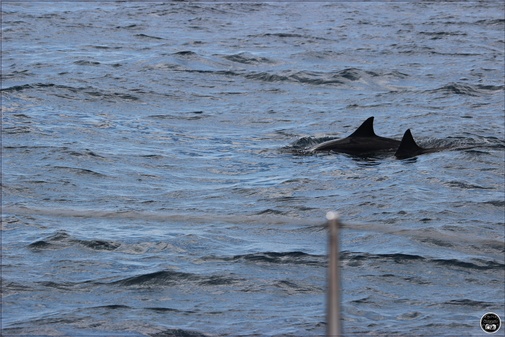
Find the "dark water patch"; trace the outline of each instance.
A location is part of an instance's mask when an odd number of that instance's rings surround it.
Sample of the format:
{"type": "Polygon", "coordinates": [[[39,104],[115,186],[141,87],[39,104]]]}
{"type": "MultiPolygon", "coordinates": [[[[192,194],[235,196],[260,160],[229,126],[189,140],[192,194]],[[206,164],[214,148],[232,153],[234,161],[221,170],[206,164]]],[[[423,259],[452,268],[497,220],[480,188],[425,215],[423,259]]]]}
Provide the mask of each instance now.
{"type": "Polygon", "coordinates": [[[54,234],[50,236],[45,239],[36,241],[28,245],[29,248],[37,250],[40,249],[60,249],[69,246],[65,244],[71,240],[71,236],[64,231],[59,231],[54,234]]]}
{"type": "Polygon", "coordinates": [[[489,205],[505,209],[505,201],[503,200],[490,200],[492,201],[487,201],[482,203],[482,204],[487,205],[489,205]]]}
{"type": "Polygon", "coordinates": [[[143,158],[156,159],[161,159],[166,158],[162,155],[154,154],[147,154],[145,155],[141,155],[139,156],[143,158]]]}
{"type": "Polygon", "coordinates": [[[351,301],[351,303],[362,304],[366,304],[372,303],[376,302],[372,300],[370,296],[368,296],[355,300],[351,301]]]}
{"type": "Polygon", "coordinates": [[[165,65],[165,67],[172,69],[175,71],[187,72],[188,73],[207,75],[217,75],[227,77],[234,77],[243,76],[247,78],[250,75],[244,75],[242,72],[229,70],[225,70],[203,69],[197,69],[189,68],[178,65],[165,65]]]}
{"type": "Polygon", "coordinates": [[[436,238],[425,238],[427,239],[422,239],[419,241],[424,242],[430,244],[437,245],[435,246],[445,247],[449,248],[454,247],[454,244],[449,242],[448,241],[436,238]]]}
{"type": "Polygon", "coordinates": [[[89,91],[84,91],[82,92],[92,97],[111,101],[116,101],[117,98],[129,101],[136,101],[140,100],[140,98],[134,95],[125,93],[119,93],[115,92],[111,93],[103,92],[104,91],[87,90],[89,91]]]}
{"type": "Polygon", "coordinates": [[[62,170],[80,175],[89,175],[97,177],[105,178],[107,175],[88,169],[72,167],[62,166],[53,166],[54,169],[62,170]]]}
{"type": "Polygon", "coordinates": [[[4,71],[1,75],[2,80],[14,79],[27,77],[35,75],[33,73],[26,69],[27,70],[15,70],[9,73],[8,73],[4,71]]]}
{"type": "Polygon", "coordinates": [[[464,150],[464,152],[470,155],[475,156],[481,156],[488,155],[491,153],[488,151],[473,149],[467,149],[469,150],[464,150]]]}
{"type": "Polygon", "coordinates": [[[207,276],[169,270],[161,271],[135,276],[113,282],[114,284],[118,284],[122,286],[152,287],[157,286],[170,286],[183,285],[191,282],[201,286],[217,286],[234,284],[239,281],[238,279],[217,275],[207,276]]]}
{"type": "Polygon", "coordinates": [[[483,91],[481,92],[497,93],[504,90],[505,86],[503,85],[498,86],[494,85],[486,85],[478,84],[480,85],[475,85],[475,88],[478,90],[483,91]]]}
{"type": "Polygon", "coordinates": [[[282,280],[274,283],[273,286],[281,289],[285,291],[289,294],[310,293],[322,293],[326,290],[323,288],[311,285],[303,285],[293,282],[295,281],[289,280],[282,280]]]}
{"type": "Polygon", "coordinates": [[[286,212],[269,208],[258,212],[257,215],[285,215],[288,213],[286,212]]]}
{"type": "Polygon", "coordinates": [[[347,264],[354,267],[363,265],[365,262],[373,260],[385,260],[392,261],[399,264],[408,262],[413,261],[424,261],[425,258],[417,255],[403,254],[379,254],[357,253],[341,252],[341,261],[347,261],[347,264]]]}
{"type": "Polygon", "coordinates": [[[258,73],[254,73],[246,75],[245,77],[249,79],[262,81],[269,82],[276,82],[289,81],[289,77],[288,75],[284,75],[274,74],[265,72],[262,72],[258,73]]]}
{"type": "Polygon", "coordinates": [[[150,337],[208,337],[208,335],[198,332],[189,330],[177,329],[169,329],[163,331],[152,334],[149,334],[150,337]]]}
{"type": "Polygon", "coordinates": [[[404,277],[397,275],[389,274],[385,274],[380,276],[382,278],[387,279],[385,280],[392,279],[400,279],[406,282],[411,284],[422,285],[428,285],[433,283],[429,281],[420,277],[404,277]]]}
{"type": "Polygon", "coordinates": [[[24,292],[29,292],[33,291],[33,287],[28,285],[16,282],[7,282],[5,279],[1,278],[0,281],[2,286],[1,289],[1,295],[4,296],[21,293],[24,292]]]}
{"type": "Polygon", "coordinates": [[[57,249],[59,248],[55,247],[54,243],[48,242],[43,240],[39,240],[30,244],[28,247],[35,250],[44,249],[57,249]]]}
{"type": "Polygon", "coordinates": [[[123,48],[124,47],[115,46],[115,47],[104,45],[90,45],[90,47],[95,49],[102,50],[119,50],[123,48]]]}
{"type": "Polygon", "coordinates": [[[2,134],[10,135],[21,134],[25,134],[33,132],[33,128],[32,128],[29,126],[23,125],[23,126],[3,127],[2,130],[2,134]]]}
{"type": "Polygon", "coordinates": [[[256,263],[263,264],[298,264],[314,266],[326,266],[326,256],[313,255],[309,254],[299,251],[294,251],[292,252],[272,252],[256,253],[241,255],[237,255],[230,258],[226,258],[223,260],[232,261],[243,261],[256,263]]]}
{"type": "Polygon", "coordinates": [[[63,282],[59,283],[59,282],[48,281],[44,281],[42,282],[38,282],[39,285],[45,287],[61,290],[66,291],[70,291],[75,290],[76,286],[80,285],[79,283],[67,282],[63,282]]]}
{"type": "Polygon", "coordinates": [[[11,92],[25,91],[29,90],[33,91],[37,91],[43,90],[58,97],[67,99],[78,100],[84,99],[89,100],[97,99],[111,101],[116,101],[119,99],[130,101],[139,101],[140,98],[129,93],[113,92],[101,89],[95,88],[91,86],[83,87],[76,87],[65,85],[60,85],[52,83],[36,83],[34,84],[30,84],[18,85],[0,89],[0,91],[11,92]]]}
{"type": "Polygon", "coordinates": [[[204,114],[204,111],[200,110],[195,110],[193,111],[186,111],[174,112],[170,114],[161,114],[151,115],[147,117],[149,118],[163,120],[167,119],[168,120],[172,119],[181,120],[196,120],[208,117],[208,115],[204,114]]]}
{"type": "Polygon", "coordinates": [[[487,261],[480,259],[473,259],[472,262],[463,261],[455,259],[434,259],[430,260],[440,265],[450,267],[454,267],[466,269],[485,270],[490,270],[494,269],[498,270],[502,270],[505,268],[505,264],[500,262],[494,261],[487,261]]]}
{"type": "Polygon", "coordinates": [[[79,151],[74,150],[70,150],[67,148],[66,147],[64,153],[66,153],[69,155],[77,157],[87,157],[106,158],[104,157],[99,155],[92,151],[88,149],[86,149],[79,151]]]}
{"type": "Polygon", "coordinates": [[[424,263],[440,265],[445,267],[449,267],[467,269],[482,270],[503,269],[505,265],[504,263],[495,261],[488,261],[480,259],[473,259],[470,261],[463,261],[456,259],[436,259],[423,257],[418,255],[406,254],[375,254],[361,253],[341,252],[341,260],[347,265],[351,267],[360,267],[372,261],[384,261],[393,262],[398,264],[419,263],[424,263]]]}
{"type": "Polygon", "coordinates": [[[474,85],[459,83],[450,83],[437,89],[430,91],[435,93],[439,92],[448,95],[453,94],[460,95],[475,96],[475,97],[484,95],[485,94],[493,94],[503,90],[504,86],[482,85],[474,85]]]}
{"type": "Polygon", "coordinates": [[[99,309],[103,308],[104,309],[109,309],[113,310],[120,309],[133,309],[130,306],[117,304],[112,304],[110,305],[106,305],[94,307],[94,308],[99,309]]]}
{"type": "Polygon", "coordinates": [[[73,150],[66,146],[53,146],[22,145],[18,146],[4,146],[3,148],[6,150],[14,150],[23,154],[32,153],[48,152],[49,153],[63,153],[67,155],[78,157],[85,157],[106,158],[88,149],[77,150],[73,149],[73,150]]]}
{"type": "Polygon", "coordinates": [[[475,88],[469,85],[463,84],[451,83],[439,88],[434,90],[434,92],[440,92],[446,94],[456,94],[460,95],[477,96],[479,95],[476,89],[475,88]]]}
{"type": "Polygon", "coordinates": [[[110,251],[115,250],[121,246],[121,244],[116,242],[101,240],[77,240],[74,242],[76,242],[85,247],[95,250],[103,250],[110,251]]]}
{"type": "Polygon", "coordinates": [[[197,56],[198,54],[192,51],[178,51],[180,52],[176,52],[171,55],[186,56],[197,56]]]}
{"type": "Polygon", "coordinates": [[[291,82],[307,84],[318,85],[327,84],[338,85],[342,85],[346,83],[345,79],[344,77],[336,76],[326,73],[321,73],[305,71],[282,71],[284,72],[276,73],[263,72],[257,73],[251,73],[244,76],[248,79],[257,80],[267,82],[291,82]]]}
{"type": "Polygon", "coordinates": [[[235,54],[224,56],[224,58],[230,61],[244,64],[253,65],[265,63],[275,63],[275,62],[265,57],[260,57],[247,53],[237,53],[239,54],[235,54]]]}
{"type": "Polygon", "coordinates": [[[131,277],[119,281],[113,282],[122,286],[160,286],[158,285],[167,286],[172,286],[184,282],[191,281],[195,281],[199,279],[198,275],[193,274],[173,271],[160,271],[131,277]]]}
{"type": "Polygon", "coordinates": [[[31,119],[31,117],[25,114],[21,113],[16,113],[11,116],[22,119],[31,119]]]}
{"type": "Polygon", "coordinates": [[[473,308],[486,309],[490,308],[494,308],[496,307],[496,303],[492,303],[488,302],[478,301],[467,299],[463,299],[459,300],[453,300],[445,302],[444,304],[454,306],[467,306],[473,308]]]}
{"type": "Polygon", "coordinates": [[[325,38],[321,36],[313,36],[301,34],[293,33],[287,33],[281,32],[279,33],[269,33],[250,35],[247,37],[252,38],[261,38],[259,39],[268,38],[293,39],[299,39],[305,41],[303,42],[325,41],[332,41],[329,39],[325,38]]]}
{"type": "Polygon", "coordinates": [[[143,309],[148,310],[159,313],[167,313],[174,312],[178,313],[193,314],[197,312],[195,311],[187,310],[185,311],[173,308],[161,307],[148,307],[143,309]]]}
{"type": "Polygon", "coordinates": [[[361,79],[364,75],[369,75],[373,77],[376,77],[381,76],[378,73],[370,71],[365,71],[355,68],[349,68],[338,72],[335,76],[338,76],[347,79],[351,81],[357,81],[361,79]]]}
{"type": "Polygon", "coordinates": [[[122,245],[116,242],[103,240],[84,240],[76,239],[69,234],[64,231],[59,231],[54,234],[44,239],[35,241],[27,246],[34,251],[43,250],[56,250],[63,249],[74,246],[80,246],[94,250],[100,250],[111,251],[118,248],[122,245]]]}
{"type": "Polygon", "coordinates": [[[457,36],[467,36],[468,34],[464,32],[450,32],[445,31],[441,32],[419,32],[420,35],[424,35],[428,36],[433,40],[435,40],[442,39],[446,37],[457,36]]]}
{"type": "Polygon", "coordinates": [[[451,181],[446,184],[450,187],[453,187],[468,190],[481,189],[485,190],[490,189],[488,190],[492,190],[495,188],[490,187],[486,187],[478,185],[471,184],[465,183],[467,182],[455,181],[451,181]]]}
{"type": "Polygon", "coordinates": [[[141,33],[142,34],[137,34],[134,36],[141,38],[147,39],[164,40],[164,38],[159,37],[145,34],[141,33]]]}
{"type": "Polygon", "coordinates": [[[477,24],[487,26],[491,26],[495,25],[502,26],[505,24],[505,19],[486,19],[482,20],[479,20],[475,22],[477,24]]]}
{"type": "MultiPolygon", "coordinates": [[[[14,91],[23,91],[28,89],[41,88],[55,87],[57,85],[50,83],[38,83],[36,84],[31,84],[17,85],[5,88],[2,88],[0,91],[7,91],[5,92],[14,91]]],[[[65,87],[67,86],[63,86],[61,87],[65,87]]]]}
{"type": "Polygon", "coordinates": [[[231,285],[237,283],[237,279],[227,277],[219,276],[214,275],[216,276],[211,276],[201,279],[198,283],[203,286],[212,286],[227,285],[231,285]]]}
{"type": "Polygon", "coordinates": [[[287,82],[314,85],[326,85],[343,87],[347,87],[351,88],[353,84],[357,83],[362,86],[366,86],[381,87],[381,81],[389,81],[393,79],[403,79],[409,75],[397,71],[380,73],[372,71],[368,71],[356,68],[349,68],[338,71],[332,71],[326,72],[302,70],[298,71],[286,70],[278,72],[253,72],[245,74],[245,78],[267,82],[287,82]]]}
{"type": "Polygon", "coordinates": [[[303,38],[304,36],[299,34],[289,33],[265,33],[267,34],[262,34],[263,38],[265,36],[269,37],[270,36],[282,38],[303,38]]]}
{"type": "Polygon", "coordinates": [[[93,66],[100,65],[100,62],[96,61],[80,60],[76,61],[74,61],[74,64],[84,66],[93,66]]]}

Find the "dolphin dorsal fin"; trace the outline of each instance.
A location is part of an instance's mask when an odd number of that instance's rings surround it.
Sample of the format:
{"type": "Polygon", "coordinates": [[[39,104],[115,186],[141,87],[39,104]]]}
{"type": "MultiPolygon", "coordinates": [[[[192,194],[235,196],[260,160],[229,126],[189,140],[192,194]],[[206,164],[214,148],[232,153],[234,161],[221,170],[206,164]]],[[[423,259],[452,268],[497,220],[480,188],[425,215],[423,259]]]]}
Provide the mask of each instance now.
{"type": "Polygon", "coordinates": [[[396,157],[400,158],[404,158],[418,154],[419,152],[423,150],[422,148],[417,145],[411,133],[410,129],[407,129],[405,133],[404,134],[398,149],[395,154],[396,157]]]}
{"type": "Polygon", "coordinates": [[[349,136],[350,137],[376,137],[376,135],[374,131],[373,124],[374,116],[370,117],[365,121],[362,124],[356,131],[349,136]]]}

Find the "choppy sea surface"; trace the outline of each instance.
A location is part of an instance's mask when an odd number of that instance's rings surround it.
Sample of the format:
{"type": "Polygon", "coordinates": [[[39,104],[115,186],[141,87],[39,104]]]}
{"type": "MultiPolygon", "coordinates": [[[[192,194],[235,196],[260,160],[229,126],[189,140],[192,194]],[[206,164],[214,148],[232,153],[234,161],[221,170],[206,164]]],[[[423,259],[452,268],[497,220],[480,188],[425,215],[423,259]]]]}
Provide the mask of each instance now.
{"type": "Polygon", "coordinates": [[[399,3],[272,2],[268,3],[2,2],[2,336],[316,336],[325,334],[326,251],[325,212],[340,211],[344,225],[341,235],[343,333],[348,336],[484,336],[478,321],[486,312],[495,312],[505,320],[504,193],[504,6],[503,2],[399,3]],[[409,127],[419,145],[443,150],[399,161],[389,154],[366,158],[334,153],[310,154],[305,149],[324,140],[348,136],[369,116],[374,116],[377,135],[399,139],[409,127]]]}

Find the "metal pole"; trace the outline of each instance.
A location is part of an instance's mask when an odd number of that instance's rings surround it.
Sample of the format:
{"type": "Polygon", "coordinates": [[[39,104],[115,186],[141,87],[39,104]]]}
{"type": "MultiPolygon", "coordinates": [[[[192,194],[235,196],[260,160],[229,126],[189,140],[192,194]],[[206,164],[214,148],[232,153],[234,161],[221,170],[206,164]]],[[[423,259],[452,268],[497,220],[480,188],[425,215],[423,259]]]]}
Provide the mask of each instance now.
{"type": "Polygon", "coordinates": [[[336,212],[329,212],[325,215],[328,221],[328,229],[329,233],[328,250],[329,257],[328,266],[327,318],[327,337],[342,336],[342,331],[340,311],[340,305],[341,301],[340,294],[340,290],[341,286],[340,281],[340,259],[339,236],[339,229],[340,225],[339,214],[336,212]]]}

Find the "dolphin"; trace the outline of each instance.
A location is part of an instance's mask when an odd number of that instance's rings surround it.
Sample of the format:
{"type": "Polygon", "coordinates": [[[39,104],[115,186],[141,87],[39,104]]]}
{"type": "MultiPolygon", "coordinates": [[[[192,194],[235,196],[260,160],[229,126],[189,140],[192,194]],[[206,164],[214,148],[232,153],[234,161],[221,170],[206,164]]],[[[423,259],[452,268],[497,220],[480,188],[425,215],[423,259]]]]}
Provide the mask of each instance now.
{"type": "Polygon", "coordinates": [[[418,146],[413,137],[410,129],[407,129],[403,136],[399,146],[395,154],[398,159],[404,159],[414,157],[421,154],[428,153],[436,152],[441,150],[444,148],[432,148],[428,149],[418,146]]]}
{"type": "Polygon", "coordinates": [[[399,148],[401,142],[393,139],[377,136],[374,131],[373,124],[374,117],[372,116],[367,119],[359,128],[346,138],[327,141],[319,144],[309,150],[311,152],[328,151],[345,153],[355,155],[365,155],[378,152],[393,151],[399,148]]]}

